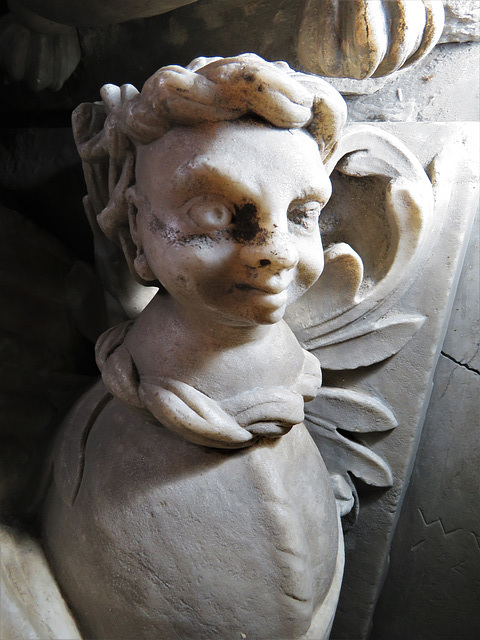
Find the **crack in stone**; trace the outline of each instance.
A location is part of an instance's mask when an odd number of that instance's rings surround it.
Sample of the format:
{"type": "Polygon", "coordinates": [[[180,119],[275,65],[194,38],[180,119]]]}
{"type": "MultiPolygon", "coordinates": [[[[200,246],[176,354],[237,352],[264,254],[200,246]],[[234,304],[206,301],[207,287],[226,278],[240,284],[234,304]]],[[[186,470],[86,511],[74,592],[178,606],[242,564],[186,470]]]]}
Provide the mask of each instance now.
{"type": "Polygon", "coordinates": [[[448,354],[443,351],[442,350],[441,354],[451,361],[460,366],[478,375],[480,375],[480,371],[472,367],[465,363],[458,361],[454,358],[448,354]]]}
{"type": "Polygon", "coordinates": [[[473,531],[471,532],[480,551],[480,536],[476,533],[473,531]]]}

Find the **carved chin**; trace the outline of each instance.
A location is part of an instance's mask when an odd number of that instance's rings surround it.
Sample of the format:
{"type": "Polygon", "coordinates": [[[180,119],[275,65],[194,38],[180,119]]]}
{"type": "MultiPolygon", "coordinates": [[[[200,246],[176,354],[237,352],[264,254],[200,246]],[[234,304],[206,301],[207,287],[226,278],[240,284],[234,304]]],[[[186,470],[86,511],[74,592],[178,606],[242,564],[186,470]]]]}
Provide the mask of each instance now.
{"type": "Polygon", "coordinates": [[[223,323],[235,325],[237,324],[246,326],[255,324],[264,325],[274,324],[283,319],[287,307],[290,302],[286,291],[276,294],[268,294],[264,292],[249,292],[239,291],[234,297],[233,304],[222,304],[218,301],[213,301],[208,305],[209,311],[214,311],[216,320],[223,318],[223,323]]]}
{"type": "Polygon", "coordinates": [[[283,319],[286,309],[286,304],[284,304],[280,307],[276,307],[257,306],[249,312],[247,319],[252,323],[263,325],[275,324],[283,319]]]}

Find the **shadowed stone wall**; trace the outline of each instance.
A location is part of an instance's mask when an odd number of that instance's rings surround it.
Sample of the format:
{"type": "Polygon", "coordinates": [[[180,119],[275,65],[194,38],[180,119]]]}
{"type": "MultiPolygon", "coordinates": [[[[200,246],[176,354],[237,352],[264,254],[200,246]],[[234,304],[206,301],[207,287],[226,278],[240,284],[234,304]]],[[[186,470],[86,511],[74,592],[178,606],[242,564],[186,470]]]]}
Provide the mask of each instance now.
{"type": "Polygon", "coordinates": [[[480,410],[479,259],[479,222],[477,214],[447,334],[435,374],[434,387],[416,461],[392,545],[390,568],[376,609],[371,640],[449,640],[480,637],[480,612],[478,604],[480,589],[480,528],[479,524],[480,488],[479,465],[480,456],[479,417],[480,410]]]}

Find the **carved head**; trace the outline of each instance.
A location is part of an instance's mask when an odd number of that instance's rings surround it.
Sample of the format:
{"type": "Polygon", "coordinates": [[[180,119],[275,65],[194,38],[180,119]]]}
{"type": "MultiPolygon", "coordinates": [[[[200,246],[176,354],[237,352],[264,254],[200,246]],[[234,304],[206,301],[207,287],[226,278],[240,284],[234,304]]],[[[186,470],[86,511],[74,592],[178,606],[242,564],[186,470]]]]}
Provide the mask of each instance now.
{"type": "Polygon", "coordinates": [[[287,305],[294,301],[316,281],[323,268],[323,253],[317,219],[332,190],[324,164],[333,152],[346,116],[346,107],[340,95],[321,79],[292,71],[284,62],[268,63],[252,53],[228,59],[197,59],[187,67],[163,67],[146,82],[140,94],[130,85],[120,88],[107,84],[102,90],[103,103],[80,106],[74,114],[74,133],[84,164],[89,194],[86,206],[93,210],[102,233],[122,247],[134,277],[143,284],[159,284],[180,302],[220,316],[225,322],[266,324],[280,320],[287,305]]]}

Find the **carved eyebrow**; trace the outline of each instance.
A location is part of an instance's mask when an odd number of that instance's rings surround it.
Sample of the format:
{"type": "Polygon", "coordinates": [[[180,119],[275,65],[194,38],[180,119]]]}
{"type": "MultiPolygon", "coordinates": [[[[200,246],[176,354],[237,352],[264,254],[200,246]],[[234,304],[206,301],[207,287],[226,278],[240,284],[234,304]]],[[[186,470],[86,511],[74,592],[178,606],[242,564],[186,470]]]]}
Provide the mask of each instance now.
{"type": "MultiPolygon", "coordinates": [[[[174,173],[172,179],[173,190],[181,193],[184,201],[197,194],[200,188],[205,188],[213,190],[235,201],[254,201],[262,197],[262,193],[244,181],[235,177],[228,170],[224,170],[215,165],[207,158],[197,158],[180,165],[174,173]]],[[[322,205],[327,202],[331,194],[331,184],[329,179],[325,184],[319,176],[310,176],[310,183],[308,187],[299,190],[291,201],[300,203],[310,201],[319,201],[322,205]]]]}
{"type": "Polygon", "coordinates": [[[223,195],[227,195],[231,199],[248,200],[258,198],[261,194],[247,185],[244,181],[240,180],[227,171],[225,171],[213,164],[207,159],[198,159],[182,164],[175,172],[172,179],[172,189],[181,191],[186,195],[191,193],[196,194],[201,187],[215,190],[223,195]]]}

